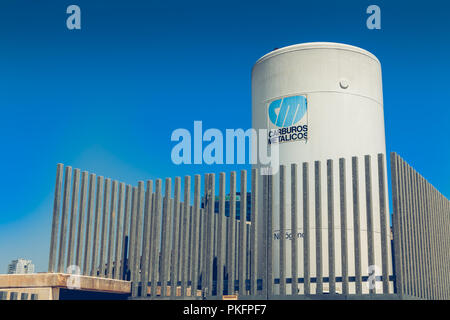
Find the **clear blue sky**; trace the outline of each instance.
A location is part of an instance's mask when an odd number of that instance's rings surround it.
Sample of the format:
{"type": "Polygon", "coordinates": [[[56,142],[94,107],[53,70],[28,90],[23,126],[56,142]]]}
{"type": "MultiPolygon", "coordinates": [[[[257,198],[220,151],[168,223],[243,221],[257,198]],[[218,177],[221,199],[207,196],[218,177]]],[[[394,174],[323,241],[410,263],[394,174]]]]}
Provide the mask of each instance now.
{"type": "Polygon", "coordinates": [[[450,197],[449,103],[450,45],[449,4],[442,1],[229,1],[166,1],[0,0],[0,135],[1,154],[0,215],[0,273],[6,272],[8,261],[18,257],[33,259],[39,272],[47,268],[52,201],[56,166],[59,162],[133,184],[139,180],[223,170],[240,169],[235,167],[175,166],[170,161],[171,132],[177,128],[191,128],[194,120],[203,120],[203,128],[249,128],[251,124],[251,68],[257,59],[274,48],[303,42],[320,41],[340,42],[358,46],[373,52],[382,62],[387,151],[397,151],[445,195],[450,197]],[[80,5],[82,12],[82,31],[69,31],[66,27],[66,7],[71,4],[80,5]],[[367,30],[365,9],[372,3],[381,7],[381,30],[367,30]]]}

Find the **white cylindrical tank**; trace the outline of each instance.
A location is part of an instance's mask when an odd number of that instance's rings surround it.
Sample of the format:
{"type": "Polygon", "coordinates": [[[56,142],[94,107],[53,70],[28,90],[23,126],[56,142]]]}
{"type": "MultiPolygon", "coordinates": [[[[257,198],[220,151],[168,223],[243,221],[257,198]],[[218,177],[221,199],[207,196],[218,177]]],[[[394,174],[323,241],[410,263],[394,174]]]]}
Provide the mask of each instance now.
{"type": "MultiPolygon", "coordinates": [[[[290,164],[298,163],[298,232],[303,233],[302,190],[302,162],[309,162],[309,193],[310,223],[309,227],[310,239],[311,278],[315,278],[316,251],[314,197],[314,161],[321,160],[322,243],[323,277],[328,277],[327,170],[326,163],[328,159],[332,159],[334,168],[334,210],[336,273],[337,278],[341,275],[339,189],[339,158],[346,158],[348,251],[349,255],[349,277],[355,277],[352,202],[351,157],[358,156],[359,163],[359,181],[362,276],[368,276],[367,240],[367,227],[364,184],[364,155],[371,155],[372,163],[372,181],[378,181],[376,161],[378,153],[386,154],[383,106],[381,67],[379,60],[371,53],[358,47],[335,43],[306,43],[286,47],[272,51],[259,59],[254,66],[252,72],[252,126],[256,129],[269,129],[270,142],[279,145],[279,163],[286,166],[286,226],[290,229],[290,164]]],[[[381,269],[380,222],[378,196],[378,189],[374,188],[372,195],[375,245],[375,264],[381,269]]],[[[274,191],[275,218],[272,232],[284,234],[284,230],[279,230],[278,208],[279,204],[279,185],[275,182],[274,191]]],[[[299,278],[303,277],[303,240],[300,235],[296,239],[299,251],[298,270],[299,278]]],[[[290,277],[290,242],[287,240],[287,277],[290,277]]],[[[275,261],[279,259],[277,241],[274,239],[275,261]]],[[[350,281],[350,290],[354,292],[354,282],[350,281]]],[[[277,276],[277,263],[274,263],[275,279],[277,276]]],[[[278,182],[278,173],[273,181],[278,182]]],[[[324,291],[328,286],[324,280],[324,291]]],[[[341,284],[337,281],[337,291],[341,284]]],[[[392,274],[392,265],[388,273],[392,274]]]]}

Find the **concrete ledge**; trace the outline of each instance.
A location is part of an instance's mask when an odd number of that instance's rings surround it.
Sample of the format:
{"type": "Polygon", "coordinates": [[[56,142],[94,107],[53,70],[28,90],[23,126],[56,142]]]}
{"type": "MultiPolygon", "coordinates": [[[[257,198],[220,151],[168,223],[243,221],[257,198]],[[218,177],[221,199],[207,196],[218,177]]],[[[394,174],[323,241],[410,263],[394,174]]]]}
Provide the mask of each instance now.
{"type": "Polygon", "coordinates": [[[94,277],[80,275],[76,276],[68,274],[58,273],[38,273],[36,274],[24,274],[0,275],[0,290],[4,289],[23,288],[56,288],[71,289],[76,286],[76,290],[82,290],[122,294],[129,294],[131,289],[131,283],[128,281],[94,277]],[[70,278],[71,276],[76,278],[70,278]]]}

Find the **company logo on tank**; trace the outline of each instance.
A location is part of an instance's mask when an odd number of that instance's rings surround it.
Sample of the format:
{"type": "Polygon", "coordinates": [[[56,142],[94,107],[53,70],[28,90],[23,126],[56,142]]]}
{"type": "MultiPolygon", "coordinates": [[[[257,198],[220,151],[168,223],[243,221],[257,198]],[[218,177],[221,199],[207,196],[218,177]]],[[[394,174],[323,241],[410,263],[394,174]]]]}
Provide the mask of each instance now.
{"type": "Polygon", "coordinates": [[[297,95],[295,96],[287,96],[273,101],[268,104],[268,116],[269,122],[268,126],[269,130],[268,144],[276,143],[280,143],[298,141],[302,141],[306,142],[308,130],[307,118],[307,98],[303,95],[297,95]]]}

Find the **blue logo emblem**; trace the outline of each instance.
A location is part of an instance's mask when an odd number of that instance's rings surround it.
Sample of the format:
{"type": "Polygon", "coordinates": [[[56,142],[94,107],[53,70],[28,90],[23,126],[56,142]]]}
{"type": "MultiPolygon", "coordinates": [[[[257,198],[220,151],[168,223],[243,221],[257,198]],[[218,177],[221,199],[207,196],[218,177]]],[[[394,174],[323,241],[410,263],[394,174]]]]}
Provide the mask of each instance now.
{"type": "Polygon", "coordinates": [[[305,96],[291,96],[276,100],[271,102],[268,109],[268,113],[270,121],[275,125],[279,127],[288,127],[296,124],[303,118],[306,113],[307,109],[307,101],[305,96]]]}

